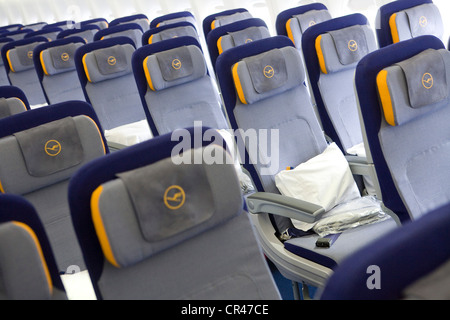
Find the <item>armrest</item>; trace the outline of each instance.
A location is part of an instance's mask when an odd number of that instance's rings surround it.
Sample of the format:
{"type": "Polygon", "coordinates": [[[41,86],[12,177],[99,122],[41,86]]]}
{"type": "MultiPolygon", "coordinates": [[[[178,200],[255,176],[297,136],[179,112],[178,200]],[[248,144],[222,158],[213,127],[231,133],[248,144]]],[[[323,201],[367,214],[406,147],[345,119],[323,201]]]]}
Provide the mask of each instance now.
{"type": "Polygon", "coordinates": [[[247,208],[249,212],[253,214],[268,213],[282,216],[310,223],[314,222],[320,218],[325,213],[325,209],[318,205],[294,198],[267,192],[258,192],[251,195],[246,198],[247,208]]]}
{"type": "Polygon", "coordinates": [[[373,175],[374,171],[374,165],[369,163],[368,162],[366,157],[357,156],[351,155],[346,155],[345,157],[347,160],[349,164],[351,170],[353,174],[360,175],[364,175],[369,176],[373,175]]]}

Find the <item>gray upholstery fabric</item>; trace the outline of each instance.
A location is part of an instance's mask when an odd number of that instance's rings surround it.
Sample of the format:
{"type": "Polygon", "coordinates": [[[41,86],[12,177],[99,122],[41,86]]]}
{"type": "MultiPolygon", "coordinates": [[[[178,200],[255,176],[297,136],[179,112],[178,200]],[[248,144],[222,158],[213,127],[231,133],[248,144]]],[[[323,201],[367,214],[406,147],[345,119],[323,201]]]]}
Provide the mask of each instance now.
{"type": "Polygon", "coordinates": [[[25,104],[20,99],[16,98],[0,98],[0,119],[4,118],[11,115],[17,114],[23,112],[27,110],[25,104]]]}
{"type": "Polygon", "coordinates": [[[299,15],[295,15],[294,17],[298,22],[300,26],[302,34],[311,26],[321,22],[329,20],[332,18],[328,10],[311,10],[299,15]]]}
{"type": "Polygon", "coordinates": [[[252,18],[252,15],[248,12],[238,12],[233,14],[225,16],[218,16],[214,21],[214,27],[216,28],[220,26],[222,26],[238,21],[250,18],[252,18]]]}
{"type": "MultiPolygon", "coordinates": [[[[246,102],[250,104],[254,103],[262,99],[278,94],[298,85],[304,81],[305,77],[303,66],[300,57],[295,49],[290,47],[279,49],[275,49],[257,56],[245,59],[237,64],[237,72],[246,102]],[[269,83],[266,88],[255,87],[254,77],[251,72],[252,67],[248,65],[253,63],[252,61],[262,61],[259,67],[259,77],[264,79],[269,83]],[[273,85],[269,84],[274,81],[273,85]],[[266,61],[270,56],[271,58],[266,61]]],[[[257,70],[252,71],[257,73],[257,70]]]]}
{"type": "Polygon", "coordinates": [[[354,63],[358,61],[368,53],[368,46],[366,37],[362,26],[357,25],[342,29],[329,32],[333,40],[336,49],[337,55],[341,64],[346,65],[354,63]]]}
{"type": "Polygon", "coordinates": [[[411,107],[415,108],[419,108],[423,106],[439,102],[446,98],[448,95],[449,90],[447,82],[447,77],[445,65],[442,55],[434,50],[430,50],[422,53],[415,57],[399,63],[398,64],[403,71],[405,76],[408,89],[408,94],[411,107]]]}
{"type": "Polygon", "coordinates": [[[74,70],[75,70],[75,66],[74,57],[76,50],[84,44],[80,43],[71,43],[66,45],[54,47],[47,49],[41,52],[41,56],[44,66],[47,75],[53,75],[74,70]]]}
{"type": "Polygon", "coordinates": [[[208,221],[213,215],[215,208],[204,166],[187,164],[174,165],[170,158],[151,165],[118,175],[127,190],[135,211],[141,231],[145,240],[149,242],[166,240],[175,235],[188,230],[208,221]],[[158,184],[148,184],[151,180],[158,181],[158,184]]]}
{"type": "Polygon", "coordinates": [[[129,21],[124,22],[117,24],[120,25],[134,23],[138,24],[142,29],[143,31],[144,32],[148,30],[149,30],[149,20],[145,18],[139,18],[141,19],[136,19],[129,21]]]}
{"type": "Polygon", "coordinates": [[[48,282],[45,271],[46,267],[45,262],[41,258],[38,245],[25,228],[12,222],[0,224],[0,270],[2,271],[0,275],[2,286],[0,286],[0,300],[46,300],[51,299],[52,293],[52,288],[48,282]]]}
{"type": "MultiPolygon", "coordinates": [[[[416,219],[423,214],[437,208],[450,201],[450,188],[447,182],[449,178],[450,169],[448,159],[450,155],[450,132],[441,129],[449,127],[447,123],[450,116],[449,99],[448,97],[440,102],[416,109],[410,107],[404,78],[399,67],[396,72],[392,72],[392,67],[388,67],[388,80],[397,126],[391,126],[383,119],[379,135],[382,150],[395,184],[411,216],[416,219]]],[[[450,75],[450,64],[449,53],[445,50],[440,51],[444,58],[447,79],[450,75]]]]}
{"type": "Polygon", "coordinates": [[[34,67],[33,64],[33,49],[38,45],[42,43],[36,42],[27,45],[19,46],[9,50],[8,52],[9,63],[11,67],[13,72],[19,72],[23,71],[28,70],[34,67]]]}
{"type": "Polygon", "coordinates": [[[150,37],[149,42],[150,43],[154,43],[165,40],[177,37],[184,36],[190,36],[199,40],[197,32],[193,26],[182,26],[180,27],[170,28],[154,34],[150,37]]]}
{"type": "Polygon", "coordinates": [[[180,22],[188,22],[195,26],[196,24],[195,18],[191,16],[186,16],[182,17],[166,20],[159,23],[158,23],[157,27],[159,27],[177,23],[180,22]]]}
{"type": "Polygon", "coordinates": [[[251,27],[243,30],[238,31],[229,33],[221,37],[220,44],[223,52],[231,48],[242,45],[249,42],[266,38],[271,37],[268,28],[264,27],[251,27]]]}
{"type": "Polygon", "coordinates": [[[189,46],[172,49],[148,57],[146,67],[152,83],[154,90],[158,91],[189,82],[200,78],[206,76],[207,71],[205,59],[199,48],[195,46],[189,46]],[[164,69],[169,73],[171,69],[174,75],[170,76],[165,75],[164,69]],[[183,51],[184,58],[177,54],[183,51]],[[178,72],[182,73],[181,77],[177,77],[178,72]],[[190,70],[184,72],[186,66],[190,70]]]}
{"type": "Polygon", "coordinates": [[[131,65],[131,57],[135,50],[135,48],[131,45],[127,44],[125,45],[118,45],[111,47],[97,50],[86,54],[84,58],[84,62],[89,74],[90,82],[95,83],[123,76],[132,72],[131,65]],[[107,59],[111,59],[109,64],[107,59]],[[119,54],[121,56],[115,56],[119,54]]]}
{"type": "Polygon", "coordinates": [[[94,41],[94,37],[98,30],[96,29],[88,29],[90,30],[85,30],[83,31],[79,30],[79,32],[74,33],[64,37],[65,38],[77,36],[83,38],[83,39],[86,43],[90,43],[94,41]]]}
{"type": "Polygon", "coordinates": [[[28,172],[31,176],[38,177],[43,177],[64,170],[68,169],[79,164],[84,159],[84,153],[74,119],[69,117],[13,134],[18,142],[24,158],[28,172]]]}
{"type": "Polygon", "coordinates": [[[441,16],[438,8],[433,3],[429,3],[418,6],[404,10],[408,18],[409,24],[410,29],[412,37],[417,37],[422,35],[426,35],[430,34],[438,36],[442,36],[444,30],[441,16]]]}
{"type": "Polygon", "coordinates": [[[176,80],[182,78],[191,76],[194,72],[193,68],[194,68],[191,56],[191,52],[186,46],[177,48],[155,54],[163,79],[168,82],[176,80]]]}
{"type": "Polygon", "coordinates": [[[140,29],[130,29],[126,30],[110,34],[104,36],[102,39],[107,39],[116,37],[123,36],[130,38],[134,43],[136,47],[137,48],[141,47],[142,43],[142,40],[141,40],[143,33],[140,29]]]}
{"type": "Polygon", "coordinates": [[[71,71],[64,73],[57,74],[52,76],[44,76],[42,81],[42,85],[44,89],[50,104],[54,104],[67,101],[74,100],[85,101],[85,97],[81,87],[76,69],[71,71]]]}

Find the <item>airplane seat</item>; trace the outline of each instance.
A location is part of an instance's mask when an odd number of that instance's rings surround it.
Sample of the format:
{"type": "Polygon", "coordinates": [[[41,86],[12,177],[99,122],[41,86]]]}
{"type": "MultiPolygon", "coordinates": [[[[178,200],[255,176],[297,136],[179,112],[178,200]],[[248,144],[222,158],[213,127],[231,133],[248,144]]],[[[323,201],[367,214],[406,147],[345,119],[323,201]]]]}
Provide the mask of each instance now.
{"type": "Polygon", "coordinates": [[[50,28],[44,28],[40,30],[31,32],[25,35],[24,37],[25,39],[27,38],[41,36],[47,38],[49,42],[52,41],[56,40],[60,32],[64,30],[63,29],[59,27],[52,27],[50,28]]]}
{"type": "Polygon", "coordinates": [[[380,191],[377,185],[373,168],[367,159],[354,88],[354,74],[357,63],[367,54],[377,49],[375,36],[367,21],[366,17],[360,14],[352,14],[347,16],[328,20],[307,29],[302,38],[302,47],[305,64],[310,82],[309,86],[315,102],[319,118],[325,133],[329,139],[337,144],[345,155],[360,157],[362,161],[367,163],[367,172],[363,177],[361,188],[371,195],[379,195],[380,191]]]}
{"type": "Polygon", "coordinates": [[[63,30],[71,29],[75,27],[76,22],[72,20],[62,20],[64,21],[59,21],[45,25],[41,30],[57,28],[61,28],[63,30]]]}
{"type": "Polygon", "coordinates": [[[134,23],[138,24],[141,28],[142,32],[146,32],[149,28],[149,21],[148,17],[144,14],[136,14],[134,15],[133,15],[117,18],[113,20],[109,23],[109,27],[112,27],[124,24],[134,23]]]}
{"type": "Polygon", "coordinates": [[[275,24],[277,34],[287,36],[292,40],[295,46],[299,49],[302,55],[302,35],[309,27],[318,23],[329,20],[332,18],[330,13],[325,5],[321,3],[314,3],[312,4],[304,5],[297,7],[288,9],[281,12],[277,15],[276,22],[276,26],[275,24]]]}
{"type": "Polygon", "coordinates": [[[382,193],[383,203],[390,209],[399,214],[400,220],[407,221],[417,218],[449,202],[450,190],[447,180],[450,172],[448,164],[450,133],[446,121],[450,117],[448,77],[450,73],[450,55],[441,40],[433,36],[422,36],[388,46],[370,54],[361,60],[356,70],[355,81],[357,94],[368,146],[375,167],[382,193]]]}
{"type": "Polygon", "coordinates": [[[85,20],[81,22],[80,23],[80,27],[82,28],[86,26],[91,25],[97,26],[101,29],[105,29],[109,27],[109,24],[107,20],[103,18],[95,18],[93,19],[85,20]]]}
{"type": "Polygon", "coordinates": [[[6,33],[2,34],[2,37],[6,37],[11,38],[16,41],[19,40],[23,40],[25,36],[29,33],[34,32],[34,30],[32,29],[21,29],[14,31],[10,31],[6,33]]]}
{"type": "Polygon", "coordinates": [[[114,153],[107,157],[93,161],[72,178],[69,189],[69,196],[74,224],[86,261],[98,300],[168,299],[173,300],[279,300],[280,296],[257,241],[247,214],[243,209],[243,200],[238,181],[226,144],[216,130],[199,127],[181,129],[114,153]],[[191,166],[193,159],[202,159],[204,153],[209,154],[213,153],[220,161],[209,163],[206,159],[191,166]],[[176,154],[186,161],[179,164],[174,163],[172,154],[175,149],[181,151],[176,154]],[[182,150],[177,149],[180,143],[184,145],[182,150]],[[150,180],[159,182],[152,184],[150,180]],[[180,139],[173,139],[174,135],[180,139]]]}
{"type": "Polygon", "coordinates": [[[44,226],[55,256],[59,272],[63,274],[75,267],[84,270],[85,266],[82,255],[75,235],[70,217],[67,198],[67,189],[70,177],[84,164],[108,153],[97,117],[90,105],[85,102],[77,101],[71,101],[28,111],[0,120],[0,193],[16,194],[23,197],[34,206],[44,226]]]}
{"type": "Polygon", "coordinates": [[[142,35],[142,44],[145,45],[154,43],[177,37],[186,36],[190,36],[194,38],[198,41],[200,41],[199,36],[197,32],[196,27],[189,22],[183,21],[160,26],[150,29],[142,35]]]}
{"type": "Polygon", "coordinates": [[[219,12],[209,15],[203,19],[202,26],[203,32],[206,40],[210,31],[218,27],[234,22],[251,18],[253,18],[252,14],[248,10],[244,8],[238,8],[236,9],[232,9],[219,12]]]}
{"type": "Polygon", "coordinates": [[[22,90],[17,87],[11,86],[0,86],[0,119],[1,119],[20,113],[30,110],[30,106],[28,100],[22,90]]]}
{"type": "Polygon", "coordinates": [[[246,196],[246,204],[259,235],[266,255],[277,267],[285,277],[297,283],[305,283],[315,286],[322,286],[334,267],[355,250],[397,227],[397,223],[379,208],[375,199],[360,196],[352,175],[349,163],[336,144],[328,144],[316,117],[310,100],[308,90],[303,84],[305,77],[300,55],[290,39],[283,35],[255,41],[244,46],[230,49],[217,58],[217,73],[226,109],[240,149],[246,152],[240,157],[245,160],[244,167],[249,172],[258,192],[246,196]],[[359,226],[355,228],[348,228],[352,223],[341,229],[333,231],[327,223],[334,219],[345,222],[339,211],[341,207],[344,213],[360,211],[355,209],[365,207],[365,201],[372,209],[356,215],[359,226]],[[315,187],[320,197],[308,193],[315,187]],[[324,196],[329,192],[334,200],[328,201],[324,196]],[[322,247],[330,244],[335,236],[340,237],[327,248],[322,247]],[[366,219],[373,214],[378,217],[374,220],[366,219]],[[340,178],[331,176],[341,171],[340,178]],[[318,177],[317,173],[326,175],[325,179],[318,177]],[[294,179],[287,178],[291,171],[294,179]],[[296,167],[292,170],[283,170],[289,167],[296,167]],[[294,174],[296,170],[300,170],[298,175],[294,174]],[[336,184],[336,188],[332,187],[332,182],[336,184]]]}
{"type": "Polygon", "coordinates": [[[0,194],[0,264],[2,272],[0,277],[2,285],[0,289],[0,300],[67,300],[67,296],[57,267],[52,249],[41,221],[32,205],[22,197],[10,194],[0,194]]]}
{"type": "Polygon", "coordinates": [[[197,23],[196,19],[192,13],[188,11],[182,11],[178,12],[175,12],[160,16],[157,17],[153,19],[150,23],[150,30],[156,28],[182,22],[186,22],[189,23],[197,29],[197,23]]]}
{"type": "Polygon", "coordinates": [[[41,106],[46,105],[46,100],[35,69],[33,61],[33,49],[40,44],[48,42],[48,39],[44,37],[34,37],[21,40],[10,42],[4,45],[2,49],[2,58],[4,62],[6,72],[11,85],[18,87],[24,92],[32,108],[36,108],[41,106]]]}
{"type": "MultiPolygon", "coordinates": [[[[5,63],[1,57],[1,53],[0,55],[0,85],[10,85],[9,78],[8,80],[7,74],[5,68],[5,63]]],[[[5,37],[1,37],[3,38],[0,38],[0,52],[4,45],[7,43],[14,41],[14,39],[5,37]]]]}
{"type": "Polygon", "coordinates": [[[34,65],[40,82],[48,104],[53,104],[73,100],[85,101],[84,94],[79,80],[74,58],[76,50],[85,44],[84,40],[80,37],[70,37],[65,39],[61,39],[42,44],[36,47],[34,51],[34,65]]]}
{"type": "Polygon", "coordinates": [[[47,22],[36,22],[38,23],[34,23],[26,25],[21,28],[26,29],[32,29],[34,31],[38,31],[42,29],[42,28],[48,24],[47,22]]]}
{"type": "Polygon", "coordinates": [[[322,292],[317,293],[318,299],[325,300],[448,300],[449,296],[448,282],[450,254],[450,247],[446,244],[450,242],[448,230],[450,226],[450,205],[445,205],[410,223],[365,247],[346,259],[335,271],[328,281],[322,292]]]}
{"type": "Polygon", "coordinates": [[[110,39],[100,40],[83,46],[75,52],[75,62],[80,82],[87,102],[91,104],[98,116],[104,130],[109,145],[115,149],[120,148],[144,141],[152,137],[134,78],[130,59],[135,51],[134,43],[129,37],[115,37],[110,39]]]}
{"type": "Polygon", "coordinates": [[[441,14],[437,6],[430,0],[400,0],[388,3],[380,7],[377,12],[376,23],[376,32],[379,45],[380,48],[395,43],[423,35],[433,35],[439,38],[443,41],[444,30],[444,26],[441,14]]]}
{"type": "Polygon", "coordinates": [[[194,126],[194,121],[201,121],[204,126],[220,129],[227,129],[228,125],[219,98],[217,90],[213,85],[213,81],[208,73],[204,56],[199,43],[194,38],[186,36],[167,40],[144,46],[137,50],[133,58],[133,71],[147,119],[154,136],[171,132],[176,129],[194,126]]]}
{"type": "Polygon", "coordinates": [[[142,46],[142,38],[143,32],[142,28],[139,24],[135,23],[127,23],[125,24],[115,25],[111,25],[109,28],[98,31],[94,36],[94,41],[97,41],[121,36],[130,38],[133,42],[135,47],[138,48],[142,46]]]}
{"type": "Polygon", "coordinates": [[[17,31],[21,30],[24,26],[25,25],[19,23],[17,24],[12,24],[0,27],[0,32],[4,33],[8,32],[17,31]]]}
{"type": "Polygon", "coordinates": [[[62,31],[58,34],[57,39],[62,39],[70,37],[76,37],[74,36],[81,37],[84,41],[86,43],[90,43],[94,41],[94,37],[97,32],[102,29],[97,25],[93,24],[85,24],[87,25],[80,26],[80,28],[69,29],[67,30],[62,31]]]}
{"type": "Polygon", "coordinates": [[[213,68],[215,69],[215,64],[218,56],[225,51],[231,48],[245,44],[253,41],[271,37],[270,32],[266,24],[262,19],[256,18],[250,18],[243,20],[237,21],[214,29],[209,32],[207,38],[207,45],[213,68]]]}

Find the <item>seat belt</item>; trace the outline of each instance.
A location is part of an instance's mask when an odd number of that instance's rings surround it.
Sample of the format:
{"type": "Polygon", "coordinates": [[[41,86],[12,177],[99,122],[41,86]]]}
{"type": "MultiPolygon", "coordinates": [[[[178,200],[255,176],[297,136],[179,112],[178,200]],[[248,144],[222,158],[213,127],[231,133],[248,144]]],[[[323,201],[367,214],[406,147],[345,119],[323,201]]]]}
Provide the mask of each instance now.
{"type": "Polygon", "coordinates": [[[334,234],[328,235],[324,237],[319,238],[316,242],[316,246],[322,248],[330,248],[333,243],[338,239],[341,234],[342,233],[337,233],[339,234],[334,234]]]}

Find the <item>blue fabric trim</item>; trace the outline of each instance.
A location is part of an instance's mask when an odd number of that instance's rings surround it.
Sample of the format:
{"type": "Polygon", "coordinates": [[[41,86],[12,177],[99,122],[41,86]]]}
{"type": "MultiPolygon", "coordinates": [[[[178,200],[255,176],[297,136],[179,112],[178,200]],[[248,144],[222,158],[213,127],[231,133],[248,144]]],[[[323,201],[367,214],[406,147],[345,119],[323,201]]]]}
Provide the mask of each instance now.
{"type": "Polygon", "coordinates": [[[337,265],[336,261],[328,257],[307,249],[296,246],[285,241],[284,245],[285,249],[294,254],[311,261],[319,264],[325,267],[332,269],[336,267],[337,265]]]}
{"type": "Polygon", "coordinates": [[[203,32],[206,39],[208,34],[211,30],[211,23],[219,16],[225,16],[234,14],[240,12],[248,12],[248,10],[244,8],[239,8],[235,9],[227,10],[221,12],[215,13],[208,16],[204,19],[202,24],[203,32]]]}
{"type": "Polygon", "coordinates": [[[28,100],[24,92],[19,88],[15,86],[0,86],[0,97],[5,98],[18,98],[24,103],[27,110],[30,110],[30,105],[28,100]]]}
{"type": "Polygon", "coordinates": [[[194,27],[195,30],[197,30],[195,26],[190,23],[186,21],[175,23],[172,24],[159,27],[157,27],[150,29],[143,34],[142,39],[142,44],[146,46],[151,35],[156,34],[162,31],[169,29],[186,26],[190,26],[194,27]]]}
{"type": "MultiPolygon", "coordinates": [[[[89,30],[100,30],[100,27],[96,25],[91,25],[87,24],[87,25],[82,26],[79,28],[70,29],[64,30],[59,33],[57,37],[57,39],[62,39],[72,35],[78,33],[89,30]]],[[[100,19],[100,21],[103,21],[103,19],[100,19]]]]}
{"type": "Polygon", "coordinates": [[[102,37],[120,32],[128,30],[137,29],[138,29],[143,32],[142,28],[139,24],[135,23],[126,23],[128,24],[124,24],[113,26],[109,26],[111,27],[101,30],[99,30],[94,36],[94,41],[100,41],[102,37]]]}
{"type": "Polygon", "coordinates": [[[131,21],[138,19],[148,19],[148,17],[144,14],[136,14],[134,15],[127,16],[125,17],[121,17],[113,20],[109,23],[109,27],[113,27],[119,25],[119,24],[131,21]]]}
{"type": "MultiPolygon", "coordinates": [[[[191,12],[187,11],[180,11],[182,12],[178,12],[172,13],[157,17],[150,22],[150,29],[157,28],[158,23],[165,21],[183,17],[191,17],[195,19],[194,15],[191,12]]],[[[195,28],[197,27],[195,26],[194,26],[195,28]]]]}

